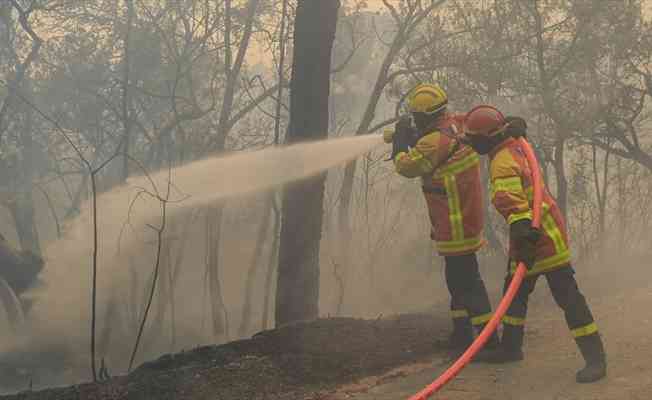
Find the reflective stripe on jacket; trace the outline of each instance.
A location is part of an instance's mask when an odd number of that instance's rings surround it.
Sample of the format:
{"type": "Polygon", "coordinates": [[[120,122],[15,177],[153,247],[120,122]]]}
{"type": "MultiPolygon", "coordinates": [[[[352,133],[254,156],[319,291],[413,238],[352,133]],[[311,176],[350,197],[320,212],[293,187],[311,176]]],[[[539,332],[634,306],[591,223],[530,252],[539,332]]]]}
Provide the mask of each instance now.
{"type": "Polygon", "coordinates": [[[470,147],[461,145],[451,136],[461,131],[461,122],[463,115],[447,115],[438,124],[434,130],[421,138],[413,149],[406,153],[399,153],[395,159],[397,173],[407,177],[421,177],[423,182],[423,191],[427,204],[432,227],[431,236],[440,255],[447,256],[470,254],[480,249],[484,244],[483,232],[484,216],[479,157],[470,147]]]}
{"type": "MultiPolygon", "coordinates": [[[[526,158],[518,142],[514,139],[508,139],[490,153],[490,164],[491,196],[492,202],[498,211],[506,220],[510,224],[523,219],[532,219],[533,193],[531,174],[526,158]]],[[[543,182],[544,186],[541,230],[543,234],[537,246],[535,263],[528,276],[550,271],[569,264],[571,259],[566,228],[562,213],[543,182]]],[[[510,242],[510,256],[514,256],[514,244],[510,242]]],[[[512,263],[511,270],[515,271],[515,263],[512,263]]]]}

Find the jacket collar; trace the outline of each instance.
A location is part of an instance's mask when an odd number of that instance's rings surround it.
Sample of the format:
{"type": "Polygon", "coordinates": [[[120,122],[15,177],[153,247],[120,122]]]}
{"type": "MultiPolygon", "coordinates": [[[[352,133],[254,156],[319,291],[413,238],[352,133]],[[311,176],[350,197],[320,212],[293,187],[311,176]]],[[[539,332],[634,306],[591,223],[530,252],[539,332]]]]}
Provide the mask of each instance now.
{"type": "Polygon", "coordinates": [[[516,139],[512,138],[514,137],[510,137],[500,143],[492,149],[489,153],[490,160],[491,159],[493,159],[496,155],[499,152],[503,149],[512,145],[516,143],[516,139]]]}

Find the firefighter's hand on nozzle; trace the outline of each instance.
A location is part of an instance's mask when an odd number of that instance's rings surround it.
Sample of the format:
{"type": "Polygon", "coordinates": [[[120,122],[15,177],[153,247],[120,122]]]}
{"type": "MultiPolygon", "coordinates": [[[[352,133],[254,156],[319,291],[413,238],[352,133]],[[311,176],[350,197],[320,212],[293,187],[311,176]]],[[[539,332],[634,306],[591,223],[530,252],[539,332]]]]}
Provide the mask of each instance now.
{"type": "MultiPolygon", "coordinates": [[[[396,124],[391,137],[392,151],[390,158],[392,160],[401,152],[405,152],[409,151],[409,147],[416,145],[417,138],[413,131],[409,118],[403,116],[396,124]]],[[[387,137],[383,134],[384,139],[387,137]]]]}

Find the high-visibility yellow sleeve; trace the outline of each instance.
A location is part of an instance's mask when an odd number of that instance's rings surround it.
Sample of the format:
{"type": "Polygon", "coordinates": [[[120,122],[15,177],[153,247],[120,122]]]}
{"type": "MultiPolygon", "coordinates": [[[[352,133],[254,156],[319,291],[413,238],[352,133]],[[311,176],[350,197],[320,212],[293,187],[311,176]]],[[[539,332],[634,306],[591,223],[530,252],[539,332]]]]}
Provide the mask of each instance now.
{"type": "Polygon", "coordinates": [[[418,177],[434,173],[434,166],[437,165],[436,158],[441,135],[437,130],[421,138],[417,143],[415,147],[406,152],[402,152],[396,155],[394,162],[397,173],[403,176],[410,178],[418,177]]]}
{"type": "Polygon", "coordinates": [[[525,219],[532,219],[532,212],[530,207],[526,190],[524,188],[521,176],[521,168],[509,151],[506,149],[497,154],[491,163],[490,171],[491,177],[491,194],[492,202],[500,214],[506,219],[509,224],[525,219]]]}
{"type": "Polygon", "coordinates": [[[394,161],[397,173],[405,177],[410,178],[418,177],[432,173],[433,169],[432,165],[426,157],[415,148],[414,148],[407,152],[402,152],[397,154],[394,161]]]}

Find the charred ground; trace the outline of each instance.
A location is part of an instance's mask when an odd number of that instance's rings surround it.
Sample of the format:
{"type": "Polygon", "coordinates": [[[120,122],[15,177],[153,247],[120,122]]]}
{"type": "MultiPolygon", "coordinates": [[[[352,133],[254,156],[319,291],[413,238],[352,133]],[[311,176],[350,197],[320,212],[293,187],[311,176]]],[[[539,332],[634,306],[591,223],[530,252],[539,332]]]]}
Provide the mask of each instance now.
{"type": "Polygon", "coordinates": [[[321,319],[313,322],[293,324],[277,330],[264,331],[251,338],[217,346],[208,346],[172,355],[168,355],[144,364],[128,375],[114,378],[106,382],[95,384],[90,383],[67,387],[0,397],[7,400],[138,399],[225,399],[325,399],[338,386],[356,381],[367,376],[378,375],[404,364],[426,359],[434,354],[443,352],[449,325],[446,315],[412,314],[369,320],[346,318],[321,319]]]}

